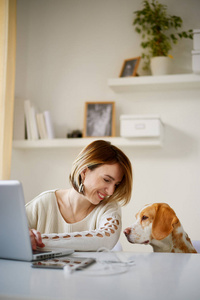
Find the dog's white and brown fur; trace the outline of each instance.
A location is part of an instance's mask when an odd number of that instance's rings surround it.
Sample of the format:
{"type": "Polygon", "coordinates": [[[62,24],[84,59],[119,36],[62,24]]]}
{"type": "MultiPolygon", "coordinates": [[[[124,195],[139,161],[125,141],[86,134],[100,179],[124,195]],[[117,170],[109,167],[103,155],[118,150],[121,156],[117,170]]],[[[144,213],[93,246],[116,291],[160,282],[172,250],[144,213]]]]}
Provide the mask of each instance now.
{"type": "Polygon", "coordinates": [[[184,253],[198,253],[193,246],[190,239],[187,234],[184,230],[181,224],[174,211],[168,204],[164,203],[155,203],[150,205],[147,205],[139,211],[136,215],[136,222],[132,226],[125,229],[124,233],[130,243],[141,244],[150,244],[153,248],[153,252],[161,252],[184,253]]]}

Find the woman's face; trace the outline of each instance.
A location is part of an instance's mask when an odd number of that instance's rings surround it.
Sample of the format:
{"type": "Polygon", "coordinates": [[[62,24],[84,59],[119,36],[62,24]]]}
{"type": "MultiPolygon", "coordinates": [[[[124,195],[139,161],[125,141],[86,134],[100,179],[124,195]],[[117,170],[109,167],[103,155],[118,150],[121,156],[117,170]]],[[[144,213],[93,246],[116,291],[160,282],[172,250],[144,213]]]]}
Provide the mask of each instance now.
{"type": "Polygon", "coordinates": [[[92,170],[91,171],[88,167],[82,174],[82,179],[84,184],[85,190],[85,195],[90,202],[95,205],[100,204],[98,203],[105,199],[105,197],[110,196],[113,194],[117,186],[119,185],[123,178],[123,172],[121,167],[119,163],[116,163],[111,165],[107,164],[103,165],[92,170]]]}

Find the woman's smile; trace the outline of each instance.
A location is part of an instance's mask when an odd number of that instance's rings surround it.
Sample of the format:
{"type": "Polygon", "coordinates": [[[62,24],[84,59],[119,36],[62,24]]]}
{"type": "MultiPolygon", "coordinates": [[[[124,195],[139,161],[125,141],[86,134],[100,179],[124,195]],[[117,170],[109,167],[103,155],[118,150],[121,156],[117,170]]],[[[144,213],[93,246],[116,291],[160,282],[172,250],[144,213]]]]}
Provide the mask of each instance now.
{"type": "Polygon", "coordinates": [[[106,195],[99,192],[97,192],[98,195],[101,201],[102,200],[106,197],[106,195]]]}

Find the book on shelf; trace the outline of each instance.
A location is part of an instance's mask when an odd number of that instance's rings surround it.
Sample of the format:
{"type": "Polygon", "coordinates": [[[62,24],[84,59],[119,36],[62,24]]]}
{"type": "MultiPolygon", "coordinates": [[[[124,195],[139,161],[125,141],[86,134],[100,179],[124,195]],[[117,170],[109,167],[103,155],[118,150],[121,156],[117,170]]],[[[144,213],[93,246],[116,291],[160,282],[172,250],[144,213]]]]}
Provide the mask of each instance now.
{"type": "Polygon", "coordinates": [[[48,111],[43,111],[45,112],[36,114],[37,124],[40,138],[43,139],[54,139],[55,137],[53,125],[50,112],[48,111]]]}
{"type": "Polygon", "coordinates": [[[36,112],[35,107],[31,105],[30,114],[31,131],[32,139],[36,140],[39,139],[38,129],[37,125],[36,116],[36,112]]]}
{"type": "Polygon", "coordinates": [[[25,139],[31,140],[46,139],[51,139],[55,138],[54,130],[51,116],[50,111],[38,112],[34,104],[28,99],[24,100],[25,99],[15,99],[14,121],[13,126],[13,136],[14,140],[25,139]]]}
{"type": "Polygon", "coordinates": [[[31,128],[31,122],[30,117],[31,111],[30,113],[31,109],[31,105],[30,100],[25,100],[24,103],[24,107],[25,119],[26,131],[27,135],[27,139],[30,140],[32,139],[31,128]]]}
{"type": "Polygon", "coordinates": [[[25,100],[24,102],[24,106],[25,118],[26,126],[27,138],[30,140],[35,140],[39,139],[38,129],[36,119],[36,113],[34,105],[32,104],[30,100],[25,100]]]}
{"type": "Polygon", "coordinates": [[[46,127],[48,139],[54,139],[55,137],[54,129],[51,116],[50,111],[44,111],[44,116],[46,127]]]}
{"type": "Polygon", "coordinates": [[[36,116],[38,129],[39,133],[40,139],[48,139],[48,136],[45,122],[44,115],[43,113],[37,113],[36,116]]]}

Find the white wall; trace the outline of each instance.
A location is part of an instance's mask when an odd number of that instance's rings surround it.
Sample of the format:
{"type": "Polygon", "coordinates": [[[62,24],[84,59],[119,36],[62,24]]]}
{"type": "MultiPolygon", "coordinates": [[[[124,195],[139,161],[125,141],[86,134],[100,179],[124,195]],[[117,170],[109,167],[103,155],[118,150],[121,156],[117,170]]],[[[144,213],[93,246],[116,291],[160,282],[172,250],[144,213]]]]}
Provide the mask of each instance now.
{"type": "MultiPolygon", "coordinates": [[[[16,78],[16,97],[28,98],[35,103],[39,110],[50,109],[57,137],[64,138],[69,131],[83,128],[84,108],[85,101],[107,101],[112,100],[116,102],[117,130],[119,135],[119,114],[160,114],[165,126],[165,142],[163,148],[122,148],[132,161],[134,173],[134,186],[132,199],[130,204],[123,208],[123,229],[134,221],[137,210],[147,203],[156,202],[167,202],[174,208],[184,227],[192,239],[200,239],[200,173],[199,169],[200,161],[200,93],[199,89],[189,90],[173,90],[151,91],[146,90],[132,94],[115,94],[107,85],[107,79],[119,76],[123,60],[137,56],[141,54],[140,37],[136,34],[132,25],[133,19],[133,11],[141,8],[139,0],[38,0],[17,0],[17,55],[16,78]]],[[[59,187],[69,187],[68,177],[72,162],[81,149],[69,149],[13,150],[12,167],[12,178],[21,180],[24,186],[26,202],[41,192],[48,189],[59,187]]],[[[200,0],[161,0],[167,4],[170,13],[182,17],[184,22],[183,29],[200,28],[199,20],[200,0]]],[[[191,52],[193,45],[192,40],[183,40],[171,51],[174,58],[174,73],[191,73],[191,52]]],[[[121,240],[124,250],[137,251],[152,251],[149,246],[135,246],[128,243],[122,233],[121,240]]],[[[140,64],[139,74],[144,75],[140,64]]]]}

